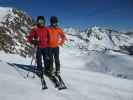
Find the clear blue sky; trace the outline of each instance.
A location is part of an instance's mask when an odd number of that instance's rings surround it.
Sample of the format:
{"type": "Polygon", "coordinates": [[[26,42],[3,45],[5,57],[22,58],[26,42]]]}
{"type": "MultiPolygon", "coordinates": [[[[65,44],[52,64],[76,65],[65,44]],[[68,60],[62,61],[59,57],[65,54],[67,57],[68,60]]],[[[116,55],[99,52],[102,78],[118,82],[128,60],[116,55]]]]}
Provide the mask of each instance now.
{"type": "Polygon", "coordinates": [[[48,23],[50,15],[55,15],[59,17],[60,25],[63,27],[68,27],[70,26],[75,27],[79,27],[83,29],[88,27],[89,26],[95,25],[105,27],[110,27],[119,30],[133,30],[133,0],[0,0],[0,6],[5,6],[16,7],[26,11],[27,13],[35,18],[39,15],[44,15],[46,18],[48,23]]]}

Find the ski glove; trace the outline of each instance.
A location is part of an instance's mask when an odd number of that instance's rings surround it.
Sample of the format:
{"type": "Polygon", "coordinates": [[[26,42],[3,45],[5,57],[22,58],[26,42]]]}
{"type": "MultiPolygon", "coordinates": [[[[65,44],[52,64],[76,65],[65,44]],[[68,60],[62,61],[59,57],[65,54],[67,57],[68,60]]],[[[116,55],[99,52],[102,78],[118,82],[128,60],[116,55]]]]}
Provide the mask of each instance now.
{"type": "Polygon", "coordinates": [[[32,40],[31,43],[36,46],[39,44],[39,41],[35,39],[36,40],[32,40]]]}

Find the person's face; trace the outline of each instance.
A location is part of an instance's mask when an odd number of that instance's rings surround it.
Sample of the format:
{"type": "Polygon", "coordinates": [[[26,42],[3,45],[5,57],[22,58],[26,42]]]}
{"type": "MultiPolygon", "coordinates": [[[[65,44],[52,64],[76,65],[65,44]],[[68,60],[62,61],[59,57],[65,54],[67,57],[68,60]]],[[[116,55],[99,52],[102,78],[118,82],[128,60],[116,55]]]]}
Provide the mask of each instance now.
{"type": "Polygon", "coordinates": [[[40,26],[44,26],[45,24],[44,20],[43,19],[39,19],[38,22],[39,27],[40,26]]]}

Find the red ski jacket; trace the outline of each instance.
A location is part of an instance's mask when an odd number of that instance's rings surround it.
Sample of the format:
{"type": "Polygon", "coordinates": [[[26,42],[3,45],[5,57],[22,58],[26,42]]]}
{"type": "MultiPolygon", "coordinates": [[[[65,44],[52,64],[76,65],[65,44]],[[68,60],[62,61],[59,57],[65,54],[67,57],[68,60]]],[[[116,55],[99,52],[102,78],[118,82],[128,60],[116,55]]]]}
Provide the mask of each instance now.
{"type": "Polygon", "coordinates": [[[45,27],[41,27],[41,28],[36,26],[36,28],[35,26],[27,37],[29,43],[30,42],[31,43],[34,38],[37,38],[39,42],[39,46],[38,44],[39,48],[44,48],[48,47],[48,35],[47,28],[45,27]]]}

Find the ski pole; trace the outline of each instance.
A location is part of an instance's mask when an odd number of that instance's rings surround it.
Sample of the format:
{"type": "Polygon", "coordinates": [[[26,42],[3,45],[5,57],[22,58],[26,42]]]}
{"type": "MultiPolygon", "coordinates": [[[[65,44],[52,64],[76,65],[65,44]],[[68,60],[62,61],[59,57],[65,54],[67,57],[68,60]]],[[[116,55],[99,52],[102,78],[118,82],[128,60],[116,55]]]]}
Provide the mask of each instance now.
{"type": "MultiPolygon", "coordinates": [[[[30,63],[31,67],[33,65],[33,61],[35,61],[35,66],[34,67],[33,74],[32,78],[35,78],[36,67],[35,69],[36,65],[36,58],[37,46],[35,46],[35,48],[33,50],[33,55],[31,61],[31,65],[30,63]]],[[[29,72],[28,70],[27,77],[29,77],[30,70],[29,72]]]]}

